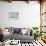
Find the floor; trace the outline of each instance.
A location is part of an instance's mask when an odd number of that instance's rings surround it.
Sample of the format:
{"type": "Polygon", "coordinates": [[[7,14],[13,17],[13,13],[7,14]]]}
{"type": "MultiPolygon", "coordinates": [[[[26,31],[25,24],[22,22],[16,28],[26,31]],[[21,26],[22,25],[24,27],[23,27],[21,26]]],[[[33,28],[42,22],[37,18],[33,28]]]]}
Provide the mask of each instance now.
{"type": "MultiPolygon", "coordinates": [[[[38,40],[34,41],[33,43],[21,43],[14,45],[6,44],[3,46],[46,46],[45,42],[44,44],[42,40],[40,40],[36,41],[38,40]]],[[[1,44],[0,46],[2,46],[1,44]]]]}
{"type": "Polygon", "coordinates": [[[28,45],[28,43],[24,44],[21,45],[23,46],[46,46],[45,42],[44,44],[42,40],[40,40],[36,41],[38,40],[34,41],[33,43],[29,43],[28,45]]]}

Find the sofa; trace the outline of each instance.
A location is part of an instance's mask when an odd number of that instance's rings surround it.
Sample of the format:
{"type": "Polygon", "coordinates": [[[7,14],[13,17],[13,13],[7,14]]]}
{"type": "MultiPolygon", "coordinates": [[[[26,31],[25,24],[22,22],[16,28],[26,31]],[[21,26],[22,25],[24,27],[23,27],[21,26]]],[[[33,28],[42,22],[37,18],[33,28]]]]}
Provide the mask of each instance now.
{"type": "Polygon", "coordinates": [[[32,34],[33,31],[31,29],[27,28],[19,28],[9,27],[8,30],[9,33],[10,31],[10,35],[6,36],[4,36],[6,41],[6,39],[7,39],[14,40],[12,39],[19,40],[20,40],[21,43],[32,43],[34,40],[34,38],[32,34]]]}

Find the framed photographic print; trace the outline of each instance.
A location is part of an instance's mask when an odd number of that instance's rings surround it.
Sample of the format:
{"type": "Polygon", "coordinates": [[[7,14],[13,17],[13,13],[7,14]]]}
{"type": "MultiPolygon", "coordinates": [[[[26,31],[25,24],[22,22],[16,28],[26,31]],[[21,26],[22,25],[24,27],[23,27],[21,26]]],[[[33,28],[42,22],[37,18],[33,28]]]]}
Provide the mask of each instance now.
{"type": "Polygon", "coordinates": [[[19,12],[8,12],[8,19],[18,19],[19,17],[19,12]]]}

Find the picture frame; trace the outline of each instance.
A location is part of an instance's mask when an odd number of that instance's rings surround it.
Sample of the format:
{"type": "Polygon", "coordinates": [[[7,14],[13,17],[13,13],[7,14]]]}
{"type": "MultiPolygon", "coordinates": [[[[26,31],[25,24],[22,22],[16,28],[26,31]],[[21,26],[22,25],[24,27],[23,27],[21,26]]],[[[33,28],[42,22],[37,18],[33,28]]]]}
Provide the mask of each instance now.
{"type": "Polygon", "coordinates": [[[18,19],[19,17],[19,12],[8,12],[8,19],[18,19]]]}

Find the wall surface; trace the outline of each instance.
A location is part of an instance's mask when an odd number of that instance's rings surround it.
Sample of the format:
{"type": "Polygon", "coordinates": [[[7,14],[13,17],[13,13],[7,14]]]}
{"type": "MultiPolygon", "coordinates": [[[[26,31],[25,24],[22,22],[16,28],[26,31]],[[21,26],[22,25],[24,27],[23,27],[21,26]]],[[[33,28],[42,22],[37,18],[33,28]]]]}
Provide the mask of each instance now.
{"type": "Polygon", "coordinates": [[[12,3],[4,2],[0,2],[0,27],[12,27],[10,26],[15,27],[30,27],[31,28],[33,26],[40,26],[40,4],[38,2],[34,1],[35,2],[31,1],[28,5],[26,2],[22,2],[18,1],[20,2],[14,1],[16,2],[13,1],[12,3]],[[8,13],[10,12],[19,12],[19,18],[17,19],[8,19],[8,13]]]}

